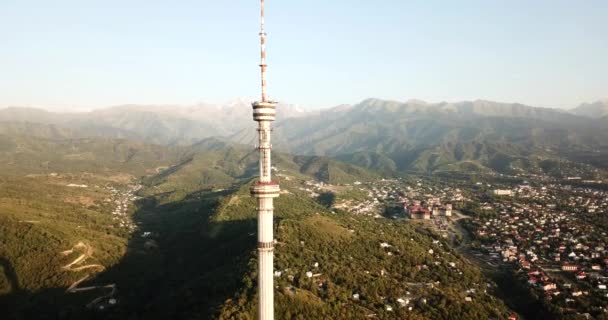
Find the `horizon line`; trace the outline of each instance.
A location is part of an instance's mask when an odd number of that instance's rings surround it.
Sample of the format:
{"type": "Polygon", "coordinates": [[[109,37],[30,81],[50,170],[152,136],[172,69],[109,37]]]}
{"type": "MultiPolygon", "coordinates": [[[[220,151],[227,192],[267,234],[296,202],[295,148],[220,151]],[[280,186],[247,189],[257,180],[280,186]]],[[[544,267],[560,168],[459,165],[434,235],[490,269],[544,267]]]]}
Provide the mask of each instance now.
{"type": "MultiPolygon", "coordinates": [[[[201,101],[189,103],[146,103],[130,102],[91,107],[92,106],[79,106],[49,105],[43,106],[39,105],[17,104],[11,104],[0,107],[0,111],[13,108],[44,110],[53,113],[85,113],[121,107],[174,107],[183,108],[201,106],[225,106],[230,104],[242,102],[246,104],[255,102],[256,98],[238,97],[220,102],[213,102],[201,101]]],[[[412,103],[419,103],[429,105],[446,104],[452,104],[468,102],[489,102],[505,104],[518,104],[533,108],[563,110],[571,110],[586,104],[603,103],[608,103],[608,98],[599,98],[589,101],[584,101],[575,106],[563,107],[558,107],[538,106],[521,102],[513,101],[509,102],[484,98],[453,100],[429,101],[424,99],[412,98],[403,100],[388,98],[368,97],[353,103],[343,103],[331,105],[319,106],[312,106],[296,103],[291,103],[283,101],[279,101],[279,105],[286,105],[311,111],[325,110],[346,105],[356,105],[369,100],[375,100],[405,104],[412,103]]]]}

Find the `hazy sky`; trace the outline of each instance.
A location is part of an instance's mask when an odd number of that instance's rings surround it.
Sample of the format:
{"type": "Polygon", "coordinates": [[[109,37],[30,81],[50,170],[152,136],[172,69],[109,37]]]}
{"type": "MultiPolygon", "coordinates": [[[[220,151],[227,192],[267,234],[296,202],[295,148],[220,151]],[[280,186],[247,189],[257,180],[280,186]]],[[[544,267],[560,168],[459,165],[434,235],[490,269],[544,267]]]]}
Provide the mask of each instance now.
{"type": "MultiPolygon", "coordinates": [[[[274,99],[314,107],[353,103],[369,97],[403,100],[414,98],[432,101],[474,99],[478,98],[551,107],[569,107],[608,96],[608,1],[511,0],[507,1],[307,0],[267,0],[267,17],[270,96],[274,99]]],[[[128,103],[161,103],[191,104],[199,102],[220,102],[240,97],[254,98],[258,96],[258,4],[256,0],[177,1],[97,0],[0,0],[0,106],[17,105],[70,108],[89,108],[128,103]]]]}

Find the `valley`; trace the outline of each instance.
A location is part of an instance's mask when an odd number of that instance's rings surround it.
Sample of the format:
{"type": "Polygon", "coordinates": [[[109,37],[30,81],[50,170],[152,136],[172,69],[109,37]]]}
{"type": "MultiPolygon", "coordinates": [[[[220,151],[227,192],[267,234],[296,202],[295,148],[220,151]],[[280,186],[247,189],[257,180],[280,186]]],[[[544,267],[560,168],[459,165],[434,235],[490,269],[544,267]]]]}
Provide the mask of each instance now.
{"type": "Polygon", "coordinates": [[[608,62],[607,1],[569,1],[238,1],[34,1],[0,1],[2,50],[0,56],[0,320],[596,320],[608,320],[608,62]]]}
{"type": "MultiPolygon", "coordinates": [[[[607,184],[605,130],[592,119],[531,107],[483,102],[432,105],[371,100],[356,105],[289,117],[276,123],[277,151],[273,153],[273,175],[281,186],[281,195],[275,203],[275,309],[280,319],[396,319],[533,319],[538,318],[573,319],[604,316],[605,249],[604,220],[607,184]],[[557,240],[552,229],[530,228],[527,243],[513,231],[536,224],[529,218],[538,216],[541,222],[565,218],[560,234],[571,236],[557,240]],[[564,244],[562,260],[576,265],[586,276],[583,281],[561,271],[554,254],[564,244]],[[529,272],[538,272],[537,283],[553,281],[557,287],[547,290],[522,278],[529,272]],[[348,134],[331,130],[331,123],[356,130],[348,134]],[[301,138],[318,129],[318,134],[307,141],[301,138]]],[[[124,128],[85,133],[48,113],[36,123],[16,121],[15,115],[25,110],[0,111],[0,115],[14,122],[0,130],[0,303],[10,319],[106,319],[147,318],[253,319],[257,305],[255,237],[257,228],[254,200],[248,190],[257,173],[257,156],[248,139],[234,128],[224,136],[177,139],[167,136],[149,141],[124,128]],[[115,138],[105,132],[127,136],[115,138]]],[[[129,108],[120,109],[125,117],[129,108]]]]}

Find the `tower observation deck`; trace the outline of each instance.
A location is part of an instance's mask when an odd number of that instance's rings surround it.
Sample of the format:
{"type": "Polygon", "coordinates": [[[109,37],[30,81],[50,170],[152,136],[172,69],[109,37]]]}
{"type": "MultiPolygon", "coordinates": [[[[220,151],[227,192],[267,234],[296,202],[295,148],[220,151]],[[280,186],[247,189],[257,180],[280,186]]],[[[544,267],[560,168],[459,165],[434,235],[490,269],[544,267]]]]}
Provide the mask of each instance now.
{"type": "Polygon", "coordinates": [[[259,180],[252,185],[250,190],[253,197],[257,198],[258,244],[258,294],[259,298],[258,315],[258,320],[274,320],[273,252],[274,248],[273,223],[273,199],[279,196],[280,191],[278,183],[272,181],[271,174],[272,167],[271,158],[271,130],[270,123],[275,120],[276,112],[275,108],[277,103],[268,99],[267,92],[266,69],[267,70],[265,44],[266,39],[264,13],[264,0],[261,0],[261,30],[259,34],[261,42],[261,101],[253,102],[253,120],[258,123],[259,180]]]}

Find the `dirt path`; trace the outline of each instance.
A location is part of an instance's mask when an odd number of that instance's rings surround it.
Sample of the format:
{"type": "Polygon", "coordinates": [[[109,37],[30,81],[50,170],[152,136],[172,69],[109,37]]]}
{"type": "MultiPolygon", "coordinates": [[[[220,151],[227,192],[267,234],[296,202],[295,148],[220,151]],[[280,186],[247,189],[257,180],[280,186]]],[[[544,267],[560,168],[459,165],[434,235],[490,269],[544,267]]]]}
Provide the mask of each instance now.
{"type": "MultiPolygon", "coordinates": [[[[72,254],[77,249],[83,250],[83,253],[71,262],[62,267],[63,270],[74,272],[77,272],[88,269],[97,269],[99,272],[105,270],[104,266],[100,264],[92,264],[77,266],[76,265],[83,263],[92,256],[94,249],[83,242],[79,242],[70,249],[59,253],[65,256],[72,254]]],[[[73,293],[101,289],[112,289],[110,292],[94,299],[86,305],[89,308],[98,303],[105,298],[108,298],[114,295],[117,289],[115,284],[111,284],[102,286],[77,287],[82,283],[90,278],[93,273],[89,273],[72,283],[65,291],[69,293],[73,293]]]]}
{"type": "Polygon", "coordinates": [[[100,272],[106,268],[99,264],[91,264],[72,268],[73,265],[79,264],[85,261],[92,256],[93,252],[93,248],[82,242],[77,243],[72,249],[61,252],[61,254],[66,255],[73,253],[75,248],[84,248],[84,252],[78,257],[70,263],[62,267],[62,269],[75,272],[80,271],[85,269],[94,268],[100,269],[100,272]]]}

